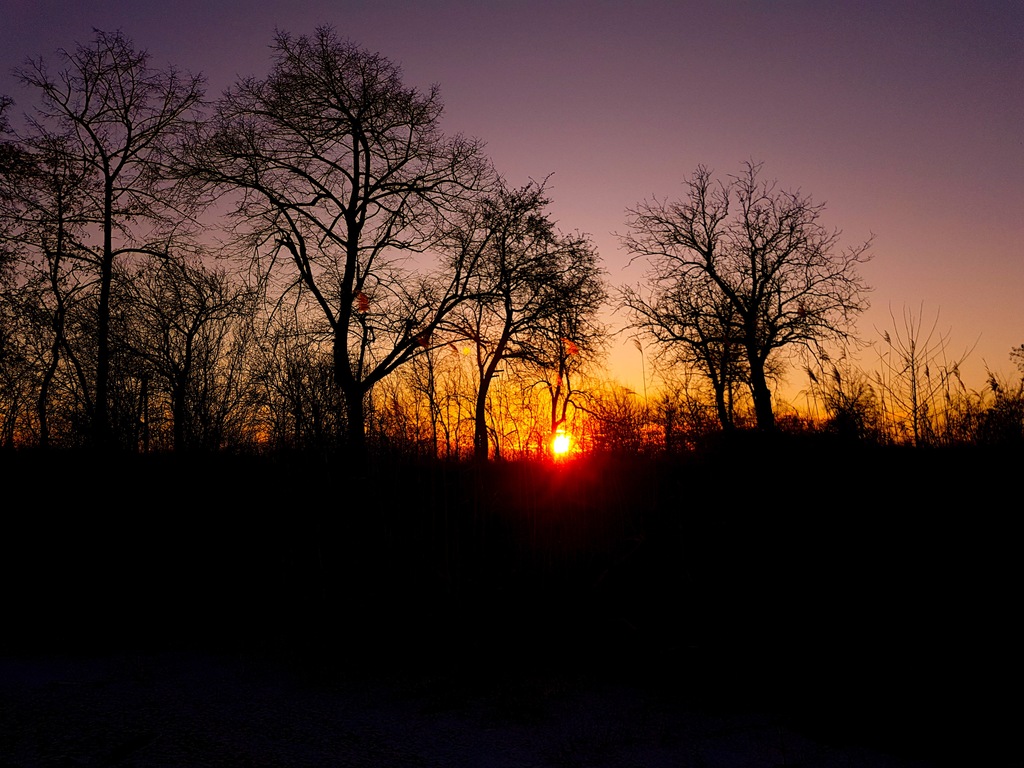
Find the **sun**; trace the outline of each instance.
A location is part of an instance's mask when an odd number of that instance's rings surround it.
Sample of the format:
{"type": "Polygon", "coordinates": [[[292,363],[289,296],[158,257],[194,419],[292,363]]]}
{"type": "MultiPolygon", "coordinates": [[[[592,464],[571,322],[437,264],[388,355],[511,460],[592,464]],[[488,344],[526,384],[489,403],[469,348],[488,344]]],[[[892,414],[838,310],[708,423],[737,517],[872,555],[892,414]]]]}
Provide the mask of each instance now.
{"type": "Polygon", "coordinates": [[[570,436],[563,432],[558,432],[555,436],[552,442],[552,452],[557,457],[561,457],[567,455],[571,446],[571,440],[570,436]]]}

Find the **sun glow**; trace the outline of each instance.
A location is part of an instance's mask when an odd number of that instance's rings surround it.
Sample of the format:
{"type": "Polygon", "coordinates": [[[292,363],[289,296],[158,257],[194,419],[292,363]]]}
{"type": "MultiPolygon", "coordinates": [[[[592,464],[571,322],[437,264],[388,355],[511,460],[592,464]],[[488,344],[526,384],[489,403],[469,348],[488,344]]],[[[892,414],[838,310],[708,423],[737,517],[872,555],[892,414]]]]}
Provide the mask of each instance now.
{"type": "Polygon", "coordinates": [[[552,444],[552,452],[557,457],[561,457],[567,455],[571,446],[571,437],[563,432],[558,432],[553,439],[552,444]]]}

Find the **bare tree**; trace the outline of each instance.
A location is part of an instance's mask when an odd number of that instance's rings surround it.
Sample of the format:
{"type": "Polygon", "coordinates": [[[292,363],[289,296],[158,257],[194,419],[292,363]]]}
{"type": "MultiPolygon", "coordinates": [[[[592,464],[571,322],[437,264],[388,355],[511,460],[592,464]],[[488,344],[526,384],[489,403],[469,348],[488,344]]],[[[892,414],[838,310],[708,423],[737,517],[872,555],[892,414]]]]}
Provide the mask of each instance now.
{"type": "Polygon", "coordinates": [[[451,214],[472,195],[490,172],[478,141],[444,136],[439,128],[443,107],[437,86],[424,93],[404,85],[400,68],[384,57],[339,38],[333,29],[321,26],[313,37],[277,33],[273,46],[273,69],[266,79],[244,78],[220,101],[211,130],[197,146],[194,168],[206,181],[239,194],[234,212],[261,275],[281,278],[281,295],[307,306],[325,320],[334,348],[334,374],[345,398],[349,442],[358,455],[365,451],[365,400],[376,383],[429,345],[433,331],[463,297],[467,266],[458,260],[443,274],[429,274],[426,253],[439,245],[451,214]]]}
{"type": "Polygon", "coordinates": [[[433,347],[425,354],[417,357],[404,372],[404,385],[428,415],[430,454],[448,459],[458,457],[463,454],[469,441],[462,438],[466,425],[472,425],[473,390],[472,375],[468,365],[470,347],[464,344],[461,349],[452,340],[443,347],[433,347]]]}
{"type": "Polygon", "coordinates": [[[700,440],[722,428],[717,403],[712,403],[714,397],[709,397],[708,388],[711,382],[694,367],[676,365],[661,374],[662,381],[651,408],[650,418],[660,433],[664,452],[671,454],[694,448],[700,440]]]}
{"type": "Polygon", "coordinates": [[[645,434],[645,428],[648,423],[647,406],[633,391],[619,385],[612,385],[594,399],[588,409],[594,423],[594,433],[591,438],[594,448],[600,452],[631,455],[641,454],[649,448],[645,434]]]}
{"type": "Polygon", "coordinates": [[[0,279],[9,272],[13,261],[14,251],[9,233],[17,219],[15,202],[22,172],[24,153],[15,141],[6,138],[12,134],[7,112],[14,103],[10,97],[0,94],[0,279]]]}
{"type": "Polygon", "coordinates": [[[0,445],[7,447],[13,445],[18,414],[23,408],[24,359],[18,344],[19,315],[14,309],[17,290],[14,279],[15,242],[11,236],[19,207],[16,202],[17,192],[21,185],[22,150],[8,138],[11,132],[7,112],[13,103],[12,98],[0,94],[0,445]]]}
{"type": "Polygon", "coordinates": [[[826,342],[850,342],[855,317],[866,308],[866,287],[858,273],[858,266],[867,260],[870,242],[839,250],[839,231],[828,231],[819,221],[824,208],[799,192],[780,191],[774,182],[761,181],[761,164],[748,162],[740,174],[718,183],[707,168],[700,166],[687,182],[688,196],[677,202],[648,201],[626,211],[630,232],[620,239],[633,258],[646,258],[648,295],[633,287],[623,292],[623,303],[634,313],[633,325],[664,345],[681,344],[709,376],[722,376],[715,393],[723,392],[724,383],[737,373],[735,351],[740,351],[759,429],[774,430],[775,422],[769,378],[771,357],[781,350],[801,345],[818,351],[826,342]]]}
{"type": "Polygon", "coordinates": [[[564,241],[561,269],[547,286],[552,295],[552,312],[537,319],[536,330],[542,340],[534,364],[542,373],[541,384],[545,388],[550,406],[550,433],[555,435],[566,422],[577,397],[586,395],[580,387],[580,380],[587,366],[597,361],[602,354],[607,336],[605,327],[598,318],[608,296],[596,250],[586,237],[575,236],[564,241]]]}
{"type": "Polygon", "coordinates": [[[557,427],[559,402],[568,407],[564,394],[572,391],[569,375],[579,369],[580,352],[596,350],[602,335],[595,319],[605,295],[593,246],[584,236],[559,234],[546,209],[550,202],[543,183],[532,182],[512,190],[502,183],[496,191],[481,202],[476,221],[465,229],[477,228],[480,259],[469,293],[475,297],[447,326],[474,345],[478,384],[476,392],[474,454],[477,459],[486,459],[489,452],[487,406],[489,390],[504,363],[515,360],[552,373],[552,426],[557,427]]]}
{"type": "Polygon", "coordinates": [[[220,448],[229,411],[239,395],[241,373],[237,364],[238,345],[246,339],[246,327],[252,316],[254,298],[251,291],[233,282],[224,270],[205,266],[200,258],[178,256],[156,260],[155,264],[141,263],[133,266],[131,275],[121,282],[127,294],[122,300],[126,310],[120,324],[125,346],[142,364],[144,386],[143,409],[144,440],[148,447],[150,402],[157,404],[156,393],[166,393],[172,423],[173,449],[178,452],[203,448],[213,451],[220,448]]]}
{"type": "Polygon", "coordinates": [[[148,53],[137,49],[124,34],[98,31],[92,43],[78,46],[73,52],[59,51],[62,68],[53,74],[42,58],[31,59],[15,72],[24,85],[37,90],[40,100],[24,137],[27,148],[45,146],[66,156],[63,165],[80,168],[84,175],[79,188],[88,193],[79,210],[82,228],[96,230],[98,244],[92,245],[83,235],[71,257],[87,262],[95,275],[98,297],[96,302],[93,419],[94,439],[103,446],[111,441],[109,388],[112,353],[110,345],[114,262],[127,254],[141,252],[159,254],[166,252],[171,230],[189,219],[180,211],[179,186],[169,179],[166,166],[179,150],[177,144],[193,111],[199,107],[203,94],[201,77],[181,74],[174,68],[152,69],[148,53]]]}
{"type": "MultiPolygon", "coordinates": [[[[7,112],[14,102],[10,96],[0,94],[0,136],[4,136],[10,133],[11,130],[9,118],[7,112]]],[[[6,154],[9,148],[5,139],[0,145],[0,158],[6,158],[6,154]]]]}
{"type": "Polygon", "coordinates": [[[632,313],[634,326],[655,340],[656,360],[669,367],[679,366],[700,371],[711,384],[718,421],[724,430],[733,430],[736,425],[737,388],[748,382],[746,358],[738,333],[737,315],[728,298],[720,294],[710,278],[699,280],[695,277],[689,284],[675,289],[662,290],[662,285],[656,285],[644,294],[640,289],[627,286],[621,290],[622,301],[632,313]]]}
{"type": "Polygon", "coordinates": [[[304,325],[301,319],[281,313],[272,313],[269,317],[260,319],[261,335],[251,362],[259,399],[255,409],[254,422],[261,433],[261,441],[278,450],[325,450],[337,445],[345,435],[344,409],[341,395],[333,374],[333,356],[329,338],[325,341],[320,329],[304,325]]]}
{"type": "Polygon", "coordinates": [[[32,326],[34,339],[28,342],[38,385],[35,397],[38,445],[45,448],[50,444],[50,415],[59,409],[67,414],[78,407],[87,418],[95,412],[93,394],[96,341],[96,276],[87,242],[97,188],[87,159],[75,154],[73,143],[67,135],[39,132],[18,142],[19,161],[5,175],[8,187],[5,236],[17,260],[18,304],[24,321],[32,326]],[[59,403],[51,394],[62,389],[59,403]]]}

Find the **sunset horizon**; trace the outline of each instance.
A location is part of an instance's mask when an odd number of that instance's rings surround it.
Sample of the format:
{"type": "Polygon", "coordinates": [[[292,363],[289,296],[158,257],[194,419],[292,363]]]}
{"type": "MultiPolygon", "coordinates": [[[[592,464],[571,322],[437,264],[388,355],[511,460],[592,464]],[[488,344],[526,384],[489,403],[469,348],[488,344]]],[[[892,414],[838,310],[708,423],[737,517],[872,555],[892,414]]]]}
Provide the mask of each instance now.
{"type": "MultiPolygon", "coordinates": [[[[1024,22],[1014,3],[996,3],[969,10],[956,3],[934,5],[923,13],[884,4],[779,9],[760,3],[726,4],[718,8],[647,2],[630,11],[575,4],[509,4],[487,12],[471,3],[450,2],[421,6],[356,3],[343,14],[314,4],[299,10],[261,3],[236,16],[230,4],[186,4],[170,15],[157,6],[76,4],[45,21],[30,3],[15,3],[1,40],[6,59],[0,92],[15,99],[12,118],[31,106],[31,95],[10,76],[30,56],[57,65],[57,50],[89,42],[95,30],[122,31],[160,67],[167,64],[205,76],[209,100],[243,76],[264,77],[271,65],[269,46],[276,29],[307,36],[321,25],[334,25],[341,36],[396,62],[409,86],[423,90],[439,84],[446,132],[478,138],[500,173],[513,185],[548,178],[553,220],[561,230],[591,237],[611,287],[641,284],[644,263],[622,248],[626,210],[648,199],[679,200],[686,180],[702,164],[724,179],[740,171],[744,161],[763,163],[765,176],[824,205],[823,223],[841,233],[844,247],[872,239],[872,259],[862,268],[871,303],[853,328],[867,344],[852,360],[871,375],[885,351],[883,333],[904,332],[907,313],[945,340],[945,361],[961,363],[958,370],[968,390],[984,390],[990,372],[1005,379],[1016,375],[1010,352],[1024,341],[1024,232],[1018,213],[1024,206],[1020,173],[1024,159],[1018,136],[1024,105],[1018,84],[1024,73],[1024,54],[1012,31],[1024,22]]],[[[612,304],[604,313],[611,333],[606,366],[594,372],[637,392],[658,386],[652,353],[641,359],[620,313],[612,304]]],[[[778,387],[781,404],[800,409],[811,383],[798,361],[787,370],[778,387]]]]}

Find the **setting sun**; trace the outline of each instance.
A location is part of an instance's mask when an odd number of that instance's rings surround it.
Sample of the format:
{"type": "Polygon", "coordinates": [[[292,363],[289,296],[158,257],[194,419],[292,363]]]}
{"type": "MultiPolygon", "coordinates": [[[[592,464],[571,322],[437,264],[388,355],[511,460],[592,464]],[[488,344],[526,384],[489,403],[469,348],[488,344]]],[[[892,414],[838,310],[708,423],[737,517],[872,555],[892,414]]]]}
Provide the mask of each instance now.
{"type": "Polygon", "coordinates": [[[561,432],[557,433],[552,442],[552,451],[555,456],[564,456],[569,452],[571,443],[570,435],[561,432]]]}

